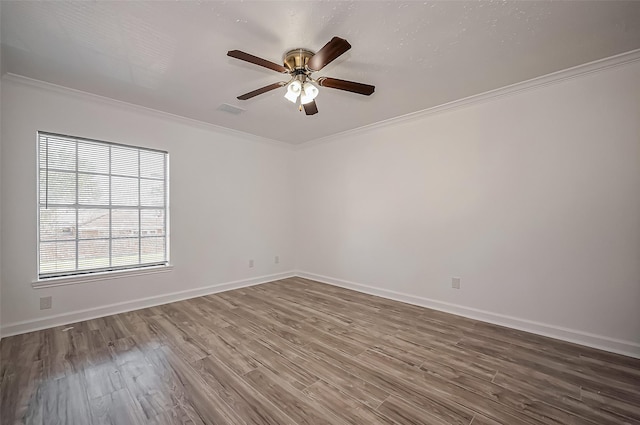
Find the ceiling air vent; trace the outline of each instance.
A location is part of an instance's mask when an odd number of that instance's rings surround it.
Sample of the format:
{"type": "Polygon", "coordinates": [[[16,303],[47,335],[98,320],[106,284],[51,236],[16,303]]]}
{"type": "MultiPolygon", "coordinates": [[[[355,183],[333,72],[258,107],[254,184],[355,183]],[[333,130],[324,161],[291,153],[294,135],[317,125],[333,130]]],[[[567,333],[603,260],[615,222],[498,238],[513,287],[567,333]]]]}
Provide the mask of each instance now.
{"type": "Polygon", "coordinates": [[[217,110],[218,110],[226,112],[237,115],[247,110],[228,104],[224,103],[217,108],[217,110]]]}

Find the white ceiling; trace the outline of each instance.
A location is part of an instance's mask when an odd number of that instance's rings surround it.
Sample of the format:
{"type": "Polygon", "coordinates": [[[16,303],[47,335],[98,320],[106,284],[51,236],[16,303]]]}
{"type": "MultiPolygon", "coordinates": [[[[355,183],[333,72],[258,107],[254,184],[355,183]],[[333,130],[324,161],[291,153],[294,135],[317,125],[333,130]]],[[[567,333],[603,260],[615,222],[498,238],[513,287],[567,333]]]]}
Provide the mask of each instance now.
{"type": "Polygon", "coordinates": [[[571,1],[377,2],[367,1],[251,2],[49,2],[1,1],[1,35],[4,72],[13,73],[289,143],[300,143],[420,110],[602,58],[640,48],[640,1],[571,1]],[[376,93],[367,97],[323,87],[316,101],[321,113],[307,117],[283,97],[285,87],[243,102],[235,96],[283,79],[281,74],[227,57],[226,52],[237,48],[280,64],[284,52],[298,46],[318,51],[333,35],[348,39],[352,49],[316,74],[376,85],[376,93]],[[217,110],[222,102],[247,109],[240,116],[217,110]]]}

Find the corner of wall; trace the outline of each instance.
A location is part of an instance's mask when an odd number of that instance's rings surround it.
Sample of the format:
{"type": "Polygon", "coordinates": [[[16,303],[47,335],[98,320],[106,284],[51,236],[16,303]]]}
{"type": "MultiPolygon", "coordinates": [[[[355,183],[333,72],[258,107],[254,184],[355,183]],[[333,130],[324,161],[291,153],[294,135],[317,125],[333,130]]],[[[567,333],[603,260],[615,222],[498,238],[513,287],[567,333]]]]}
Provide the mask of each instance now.
{"type": "Polygon", "coordinates": [[[451,303],[364,284],[311,273],[296,269],[295,275],[304,278],[335,286],[426,308],[469,318],[480,321],[523,331],[551,338],[569,342],[640,359],[640,344],[631,341],[609,338],[605,336],[562,327],[551,324],[534,321],[451,303]]]}
{"type": "Polygon", "coordinates": [[[417,114],[303,144],[296,152],[296,247],[298,276],[556,338],[640,358],[640,312],[637,305],[640,273],[637,266],[640,250],[637,242],[640,207],[640,148],[638,134],[640,50],[625,54],[417,114]],[[459,275],[472,284],[451,292],[450,278],[459,275]]]}

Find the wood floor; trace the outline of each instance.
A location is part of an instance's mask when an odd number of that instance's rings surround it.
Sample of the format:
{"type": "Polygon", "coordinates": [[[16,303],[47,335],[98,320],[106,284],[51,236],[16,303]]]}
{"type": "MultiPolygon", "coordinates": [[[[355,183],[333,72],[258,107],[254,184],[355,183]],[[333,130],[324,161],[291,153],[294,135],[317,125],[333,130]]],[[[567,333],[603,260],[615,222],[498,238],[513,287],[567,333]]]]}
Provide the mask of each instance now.
{"type": "Polygon", "coordinates": [[[430,424],[486,425],[491,424],[640,424],[640,360],[625,357],[293,277],[266,284],[2,339],[0,424],[32,424],[430,424]]]}

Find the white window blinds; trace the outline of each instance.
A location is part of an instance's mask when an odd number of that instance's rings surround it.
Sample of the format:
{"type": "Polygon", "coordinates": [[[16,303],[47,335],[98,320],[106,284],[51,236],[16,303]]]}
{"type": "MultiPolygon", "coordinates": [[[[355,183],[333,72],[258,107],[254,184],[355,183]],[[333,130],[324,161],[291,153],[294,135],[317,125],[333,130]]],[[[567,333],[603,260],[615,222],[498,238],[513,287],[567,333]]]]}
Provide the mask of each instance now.
{"type": "Polygon", "coordinates": [[[40,132],[38,136],[39,166],[39,251],[38,272],[40,278],[54,277],[167,264],[167,152],[153,150],[40,132]]]}

